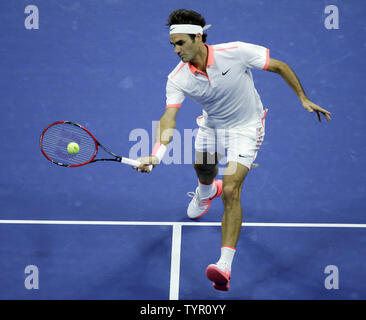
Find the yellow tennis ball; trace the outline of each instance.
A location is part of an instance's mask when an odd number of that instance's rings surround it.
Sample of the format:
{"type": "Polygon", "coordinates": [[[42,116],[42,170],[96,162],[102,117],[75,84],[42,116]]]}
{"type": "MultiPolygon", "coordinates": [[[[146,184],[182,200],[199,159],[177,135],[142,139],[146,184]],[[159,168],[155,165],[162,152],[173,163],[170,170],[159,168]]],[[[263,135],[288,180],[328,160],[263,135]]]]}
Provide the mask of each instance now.
{"type": "Polygon", "coordinates": [[[75,142],[70,142],[67,147],[68,152],[71,154],[77,154],[79,151],[79,145],[75,142]]]}

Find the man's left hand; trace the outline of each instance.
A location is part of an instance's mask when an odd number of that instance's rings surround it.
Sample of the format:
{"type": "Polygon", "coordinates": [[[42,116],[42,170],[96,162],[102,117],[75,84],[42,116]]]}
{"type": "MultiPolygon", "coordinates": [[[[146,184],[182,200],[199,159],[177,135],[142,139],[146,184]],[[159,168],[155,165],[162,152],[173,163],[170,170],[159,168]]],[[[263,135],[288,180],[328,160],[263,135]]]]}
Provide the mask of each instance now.
{"type": "Polygon", "coordinates": [[[323,115],[327,121],[330,121],[331,119],[330,114],[332,114],[328,111],[322,108],[316,104],[311,101],[307,99],[302,102],[304,108],[310,112],[316,112],[318,117],[319,122],[321,122],[321,115],[319,114],[323,114],[323,115]]]}

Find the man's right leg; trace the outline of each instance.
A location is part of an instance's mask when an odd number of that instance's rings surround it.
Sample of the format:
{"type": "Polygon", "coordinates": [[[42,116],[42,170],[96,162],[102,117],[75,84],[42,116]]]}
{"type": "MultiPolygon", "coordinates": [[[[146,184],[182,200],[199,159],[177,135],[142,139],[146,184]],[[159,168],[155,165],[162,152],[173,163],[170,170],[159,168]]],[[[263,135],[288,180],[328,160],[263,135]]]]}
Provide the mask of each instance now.
{"type": "Polygon", "coordinates": [[[218,167],[217,165],[218,161],[217,153],[213,154],[206,152],[200,152],[196,151],[195,154],[195,159],[194,168],[196,172],[198,178],[200,182],[207,185],[212,183],[212,182],[216,176],[218,171],[218,167]]]}
{"type": "Polygon", "coordinates": [[[207,212],[210,206],[212,199],[221,195],[222,191],[222,180],[214,180],[217,174],[218,170],[218,155],[205,152],[200,152],[196,151],[196,155],[194,167],[198,178],[198,186],[188,207],[187,212],[188,216],[192,219],[195,219],[201,216],[207,212]]]}

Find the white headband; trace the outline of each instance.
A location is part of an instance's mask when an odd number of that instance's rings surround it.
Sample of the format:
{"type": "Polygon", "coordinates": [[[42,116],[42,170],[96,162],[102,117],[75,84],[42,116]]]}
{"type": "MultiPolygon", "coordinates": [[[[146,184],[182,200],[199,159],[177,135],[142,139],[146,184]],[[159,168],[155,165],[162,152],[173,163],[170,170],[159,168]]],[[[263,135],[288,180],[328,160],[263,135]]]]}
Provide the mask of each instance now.
{"type": "Polygon", "coordinates": [[[180,33],[187,34],[196,34],[198,33],[203,34],[203,32],[211,27],[211,25],[207,25],[202,28],[202,27],[198,25],[186,24],[176,24],[170,26],[170,34],[176,34],[180,33]]]}

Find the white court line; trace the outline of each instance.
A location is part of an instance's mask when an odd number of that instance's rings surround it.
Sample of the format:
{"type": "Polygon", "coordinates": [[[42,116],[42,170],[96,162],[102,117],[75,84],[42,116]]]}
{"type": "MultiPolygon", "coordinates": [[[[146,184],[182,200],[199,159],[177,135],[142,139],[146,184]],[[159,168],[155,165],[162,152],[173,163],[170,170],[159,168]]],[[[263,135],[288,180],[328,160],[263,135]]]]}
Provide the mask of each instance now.
{"type": "Polygon", "coordinates": [[[171,263],[170,286],[170,293],[169,300],[179,300],[179,290],[180,268],[181,246],[181,236],[182,226],[179,224],[173,224],[172,241],[171,259],[171,263]]]}
{"type": "MultiPolygon", "coordinates": [[[[154,221],[109,221],[97,220],[99,221],[77,220],[0,220],[0,224],[40,224],[63,225],[126,225],[137,226],[172,226],[176,225],[185,226],[221,226],[221,222],[176,222],[154,221]]],[[[332,223],[255,223],[243,222],[241,226],[256,227],[318,227],[341,228],[366,228],[366,224],[332,223]]]]}
{"type": "MultiPolygon", "coordinates": [[[[180,263],[181,251],[181,238],[182,226],[221,226],[221,222],[175,222],[153,221],[90,221],[56,220],[0,220],[0,224],[33,224],[56,225],[78,225],[123,226],[172,226],[172,242],[171,259],[170,282],[170,287],[169,300],[179,300],[179,294],[180,263]]],[[[366,224],[325,223],[248,223],[244,222],[241,226],[252,227],[293,227],[322,228],[326,227],[331,228],[366,228],[366,224]]]]}

